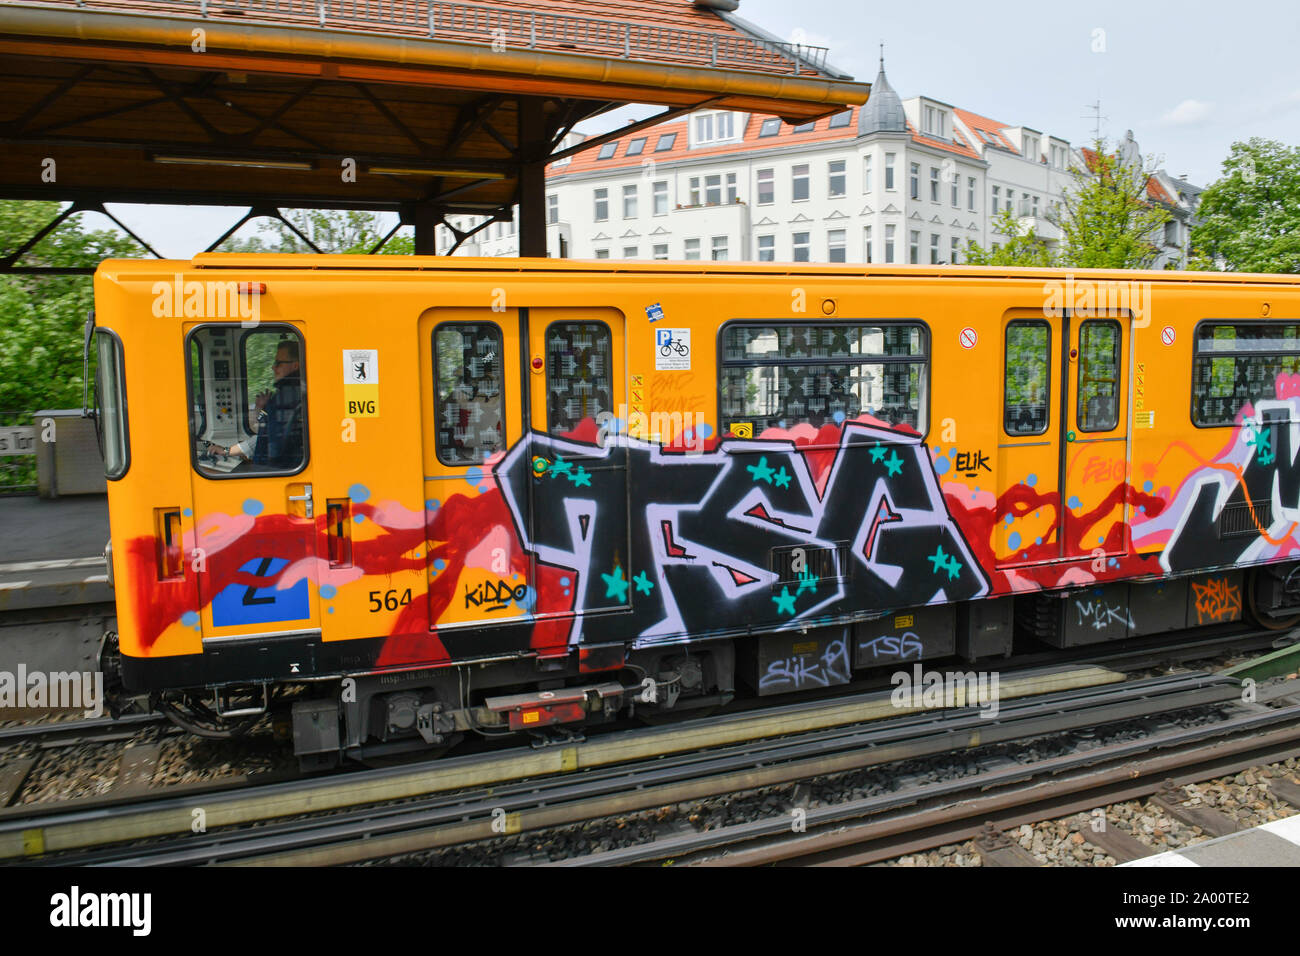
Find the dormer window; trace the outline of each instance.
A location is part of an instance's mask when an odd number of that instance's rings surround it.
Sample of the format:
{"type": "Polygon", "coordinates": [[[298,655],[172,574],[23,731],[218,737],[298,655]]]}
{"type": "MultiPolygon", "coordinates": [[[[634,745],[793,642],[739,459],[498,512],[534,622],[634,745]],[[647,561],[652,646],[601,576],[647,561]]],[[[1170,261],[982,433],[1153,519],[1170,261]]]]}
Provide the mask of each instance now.
{"type": "Polygon", "coordinates": [[[775,136],[779,134],[781,122],[779,118],[772,117],[763,120],[759,133],[759,137],[766,137],[775,136]]]}
{"type": "Polygon", "coordinates": [[[850,125],[852,114],[852,109],[835,114],[831,117],[828,124],[828,128],[833,129],[846,127],[850,125]]]}
{"type": "Polygon", "coordinates": [[[1038,162],[1040,154],[1039,137],[1026,135],[1024,138],[1024,157],[1033,161],[1038,162]]]}
{"type": "Polygon", "coordinates": [[[597,159],[600,160],[605,160],[613,157],[618,148],[618,141],[604,144],[600,148],[597,159]]]}
{"type": "Polygon", "coordinates": [[[738,125],[734,112],[707,112],[695,115],[692,127],[693,137],[692,147],[696,147],[734,142],[738,139],[738,125]]]}
{"type": "Polygon", "coordinates": [[[625,152],[625,156],[634,156],[639,155],[643,152],[646,142],[646,138],[642,137],[631,140],[625,152]]]}
{"type": "Polygon", "coordinates": [[[928,135],[944,139],[948,138],[948,131],[947,115],[945,111],[937,107],[926,105],[924,109],[923,124],[923,132],[928,135]]]}

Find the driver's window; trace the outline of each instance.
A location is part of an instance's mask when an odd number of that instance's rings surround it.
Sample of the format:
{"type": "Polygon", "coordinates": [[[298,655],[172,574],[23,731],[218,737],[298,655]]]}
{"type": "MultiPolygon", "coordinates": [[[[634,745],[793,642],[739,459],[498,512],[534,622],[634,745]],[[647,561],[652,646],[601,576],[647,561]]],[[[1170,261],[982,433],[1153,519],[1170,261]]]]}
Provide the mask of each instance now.
{"type": "Polygon", "coordinates": [[[249,331],[236,325],[211,325],[194,329],[189,338],[190,384],[190,426],[197,470],[211,478],[232,474],[293,474],[305,467],[307,455],[305,400],[304,344],[301,335],[291,327],[263,325],[249,331]]]}

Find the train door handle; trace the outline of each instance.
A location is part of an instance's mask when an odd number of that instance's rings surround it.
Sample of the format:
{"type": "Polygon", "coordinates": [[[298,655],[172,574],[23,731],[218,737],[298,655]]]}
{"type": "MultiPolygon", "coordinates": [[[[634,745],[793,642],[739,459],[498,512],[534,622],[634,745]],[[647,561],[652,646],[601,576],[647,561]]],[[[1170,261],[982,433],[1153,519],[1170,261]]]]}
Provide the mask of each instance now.
{"type": "Polygon", "coordinates": [[[303,485],[304,490],[302,495],[289,495],[287,500],[291,502],[300,501],[304,503],[304,509],[305,517],[310,518],[314,517],[313,510],[313,502],[312,485],[308,483],[303,485]]]}

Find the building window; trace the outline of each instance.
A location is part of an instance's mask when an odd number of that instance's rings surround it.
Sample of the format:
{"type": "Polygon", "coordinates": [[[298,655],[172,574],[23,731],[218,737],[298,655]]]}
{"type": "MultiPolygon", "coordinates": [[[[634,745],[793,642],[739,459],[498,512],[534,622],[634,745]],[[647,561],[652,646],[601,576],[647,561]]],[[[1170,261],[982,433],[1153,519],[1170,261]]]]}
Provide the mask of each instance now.
{"type": "Polygon", "coordinates": [[[941,138],[946,138],[946,115],[944,111],[932,106],[926,106],[924,112],[924,133],[941,138]]]}
{"type": "Polygon", "coordinates": [[[603,144],[600,148],[598,154],[598,160],[605,160],[613,157],[617,150],[618,145],[618,141],[603,144]]]}
{"type": "Polygon", "coordinates": [[[623,186],[623,219],[636,218],[638,214],[638,188],[635,184],[623,186]]]}
{"type": "Polygon", "coordinates": [[[806,262],[810,260],[810,234],[807,232],[798,232],[793,234],[793,261],[800,262],[806,262]]]}
{"type": "Polygon", "coordinates": [[[895,262],[895,246],[896,226],[892,225],[886,225],[885,230],[885,264],[891,264],[895,262]]]}
{"type": "Polygon", "coordinates": [[[834,129],[847,127],[851,124],[852,110],[849,109],[833,115],[830,119],[828,125],[828,129],[834,129]]]}
{"type": "Polygon", "coordinates": [[[595,248],[595,259],[610,259],[610,252],[608,248],[595,248]]]}
{"type": "Polygon", "coordinates": [[[959,258],[959,249],[960,241],[956,236],[951,239],[950,258],[950,264],[957,265],[959,258]]]}
{"type": "Polygon", "coordinates": [[[756,438],[769,428],[791,429],[806,424],[818,429],[856,420],[905,428],[918,434],[924,433],[927,402],[928,357],[926,331],[918,324],[891,323],[868,326],[846,325],[809,325],[803,323],[771,326],[731,325],[724,330],[720,388],[724,430],[734,421],[750,422],[756,438]]]}
{"type": "Polygon", "coordinates": [[[828,249],[828,261],[832,263],[841,263],[846,262],[846,230],[830,230],[827,235],[828,249]]]}
{"type": "Polygon", "coordinates": [[[737,185],[737,174],[733,172],[725,174],[726,182],[726,203],[731,204],[736,203],[738,198],[737,185]]]}
{"type": "Polygon", "coordinates": [[[481,463],[505,447],[503,341],[501,331],[493,322],[442,323],[434,331],[434,351],[436,436],[435,441],[437,457],[443,464],[455,466],[481,463]]]}
{"type": "Polygon", "coordinates": [[[873,186],[873,157],[869,154],[864,156],[863,171],[864,193],[871,193],[873,186]]]}
{"type": "Polygon", "coordinates": [[[968,177],[967,181],[968,203],[968,209],[973,212],[975,211],[976,193],[976,179],[973,177],[968,177]]]}
{"type": "Polygon", "coordinates": [[[920,163],[911,163],[909,166],[910,176],[909,180],[910,184],[910,198],[914,200],[919,200],[920,190],[920,163]]]}
{"type": "Polygon", "coordinates": [[[775,198],[774,191],[774,169],[759,169],[757,173],[757,205],[769,205],[773,203],[775,198]]]}
{"type": "Polygon", "coordinates": [[[828,163],[828,196],[834,198],[846,195],[846,160],[836,160],[828,163]]]}
{"type": "Polygon", "coordinates": [[[622,252],[624,259],[635,259],[639,257],[639,247],[635,246],[624,246],[622,252]]]}
{"type": "Polygon", "coordinates": [[[631,140],[625,152],[626,157],[641,155],[644,150],[647,139],[644,137],[631,140]]]}
{"type": "Polygon", "coordinates": [[[931,234],[930,239],[930,264],[939,264],[940,260],[940,236],[937,234],[931,234]]]}
{"type": "Polygon", "coordinates": [[[547,208],[547,224],[555,224],[559,222],[558,213],[558,194],[548,194],[546,198],[547,208]]]}
{"type": "Polygon", "coordinates": [[[612,336],[607,325],[597,322],[555,322],[546,330],[546,393],[548,397],[548,428],[551,435],[563,435],[573,431],[584,420],[599,421],[601,413],[612,411],[614,397],[612,351],[612,336]]]}
{"type": "Polygon", "coordinates": [[[808,200],[810,195],[809,176],[810,165],[806,164],[792,166],[792,201],[799,201],[808,200]]]}
{"type": "Polygon", "coordinates": [[[959,203],[960,183],[960,176],[954,175],[951,182],[951,204],[954,209],[958,209],[960,205],[959,203]]]}
{"type": "Polygon", "coordinates": [[[677,133],[666,133],[660,135],[656,142],[655,153],[669,151],[674,148],[677,133]]]}
{"type": "Polygon", "coordinates": [[[1193,367],[1193,423],[1202,426],[1237,425],[1239,414],[1246,405],[1257,407],[1260,401],[1275,399],[1277,379],[1283,373],[1294,375],[1300,371],[1300,324],[1230,323],[1205,323],[1196,328],[1193,367]]]}
{"type": "Polygon", "coordinates": [[[867,225],[864,229],[864,262],[868,264],[873,263],[872,234],[872,227],[867,225]]]}
{"type": "Polygon", "coordinates": [[[667,244],[655,244],[652,248],[653,260],[667,260],[669,256],[669,248],[667,244]]]}
{"type": "Polygon", "coordinates": [[[762,235],[757,237],[758,261],[763,262],[770,262],[775,260],[775,236],[771,235],[762,235]]]}
{"type": "Polygon", "coordinates": [[[808,132],[814,129],[815,125],[815,121],[811,121],[795,126],[792,131],[795,134],[808,132]]]}
{"type": "Polygon", "coordinates": [[[725,236],[712,237],[711,244],[711,259],[715,261],[726,261],[728,258],[728,238],[725,236]]]}
{"type": "Polygon", "coordinates": [[[763,120],[760,128],[759,137],[769,137],[778,135],[782,121],[778,118],[772,117],[763,120]]]}
{"type": "Polygon", "coordinates": [[[1015,213],[1014,200],[1015,192],[1009,188],[1006,191],[1005,209],[1013,214],[1015,213]]]}
{"type": "Polygon", "coordinates": [[[916,230],[912,230],[909,234],[909,264],[919,264],[920,231],[916,230]]]}
{"type": "Polygon", "coordinates": [[[691,177],[688,182],[689,186],[689,206],[694,207],[701,205],[701,200],[700,177],[691,177]]]}
{"type": "Polygon", "coordinates": [[[933,202],[940,202],[940,168],[931,166],[930,169],[930,200],[933,202]]]}
{"type": "Polygon", "coordinates": [[[995,215],[999,212],[1000,196],[1000,187],[996,185],[992,185],[991,213],[995,215]]]}
{"type": "Polygon", "coordinates": [[[594,220],[600,222],[608,220],[608,188],[599,188],[594,190],[594,220]]]}
{"type": "Polygon", "coordinates": [[[893,191],[895,188],[894,168],[896,155],[893,153],[886,153],[884,167],[885,180],[884,187],[887,191],[893,191]]]}
{"type": "Polygon", "coordinates": [[[685,240],[684,247],[684,258],[687,260],[698,260],[701,258],[700,251],[700,240],[697,238],[685,240]]]}
{"type": "Polygon", "coordinates": [[[1076,414],[1080,431],[1093,432],[1114,430],[1118,423],[1120,360],[1120,324],[1113,320],[1089,320],[1083,322],[1080,331],[1079,379],[1076,414]]]}
{"type": "Polygon", "coordinates": [[[1009,323],[1006,330],[1005,353],[1004,431],[1009,435],[1029,435],[1042,434],[1047,431],[1050,388],[1050,367],[1049,363],[1050,329],[1046,322],[1039,320],[1017,320],[1009,323]]]}
{"type": "Polygon", "coordinates": [[[735,117],[732,112],[720,112],[695,115],[695,139],[693,143],[697,146],[727,142],[734,139],[735,117]]]}
{"type": "Polygon", "coordinates": [[[1178,246],[1178,223],[1175,219],[1165,223],[1165,235],[1164,240],[1166,246],[1178,246]]]}
{"type": "Polygon", "coordinates": [[[653,214],[657,216],[668,214],[668,185],[667,181],[655,181],[652,186],[652,192],[653,214]]]}
{"type": "Polygon", "coordinates": [[[707,205],[715,206],[721,204],[722,200],[722,179],[721,175],[710,175],[705,177],[705,201],[707,205]]]}

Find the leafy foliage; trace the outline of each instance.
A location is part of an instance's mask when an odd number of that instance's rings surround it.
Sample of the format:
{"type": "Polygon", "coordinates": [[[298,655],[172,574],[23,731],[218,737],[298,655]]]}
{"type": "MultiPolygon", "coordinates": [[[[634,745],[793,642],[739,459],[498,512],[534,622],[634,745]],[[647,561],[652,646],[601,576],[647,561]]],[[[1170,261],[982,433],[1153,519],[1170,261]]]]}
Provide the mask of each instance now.
{"type": "Polygon", "coordinates": [[[1151,238],[1172,217],[1165,208],[1150,201],[1145,194],[1147,183],[1153,170],[1146,167],[1138,156],[1126,158],[1121,151],[1109,152],[1102,141],[1094,141],[1090,168],[1071,168],[1072,188],[1067,189],[1062,210],[1048,217],[1062,232],[1061,265],[1072,268],[1140,269],[1151,267],[1160,251],[1151,238]]]}
{"type": "Polygon", "coordinates": [[[1192,231],[1193,258],[1189,268],[1268,273],[1300,273],[1300,148],[1256,137],[1246,142],[1235,142],[1222,166],[1223,175],[1202,193],[1198,211],[1199,223],[1192,231]]]}
{"type": "Polygon", "coordinates": [[[968,242],[965,254],[966,263],[976,265],[1051,267],[1057,264],[1056,258],[1043,240],[1039,239],[1033,229],[1022,227],[1015,214],[1008,208],[1002,208],[993,225],[993,231],[1004,239],[994,248],[985,249],[973,242],[968,242]]]}
{"type": "MultiPolygon", "coordinates": [[[[284,216],[297,230],[277,220],[263,220],[259,225],[259,233],[272,237],[268,243],[260,237],[227,240],[217,251],[227,252],[286,253],[311,253],[313,249],[297,234],[302,232],[322,253],[351,254],[368,254],[384,238],[388,230],[381,228],[381,221],[377,213],[353,210],[295,210],[285,211],[284,216]]],[[[414,251],[414,241],[411,235],[398,232],[378,252],[385,255],[411,255],[414,251]]]]}

